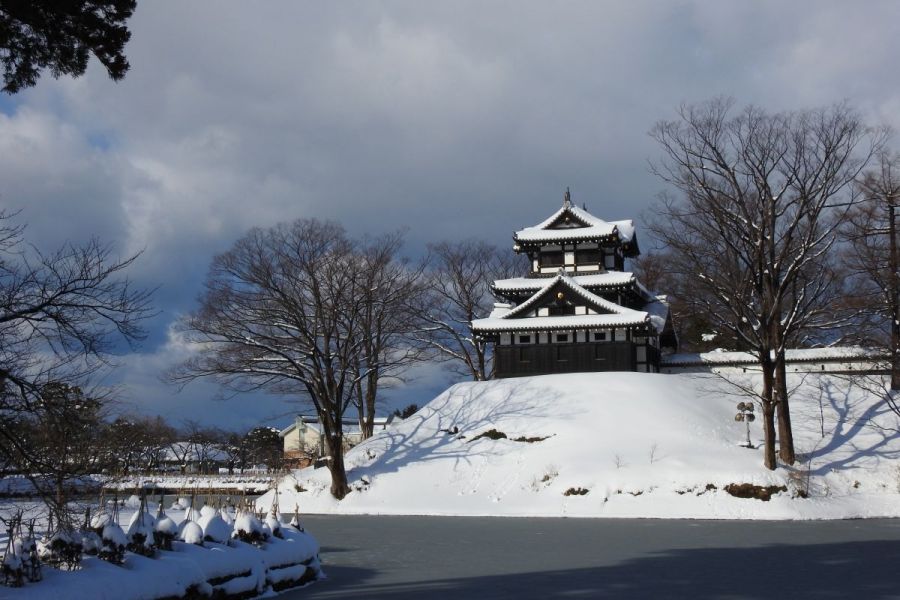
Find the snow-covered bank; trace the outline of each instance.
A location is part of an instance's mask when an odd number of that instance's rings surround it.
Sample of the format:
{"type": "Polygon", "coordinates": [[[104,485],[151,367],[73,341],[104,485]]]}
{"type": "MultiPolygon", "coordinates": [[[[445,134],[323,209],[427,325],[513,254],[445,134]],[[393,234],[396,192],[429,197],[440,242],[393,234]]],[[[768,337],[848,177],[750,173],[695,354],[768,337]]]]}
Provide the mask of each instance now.
{"type": "Polygon", "coordinates": [[[284,539],[274,538],[261,547],[233,540],[229,545],[206,543],[204,547],[175,541],[173,551],[160,551],[154,559],[129,553],[120,567],[95,557],[85,557],[79,570],[70,572],[44,567],[44,580],[16,588],[0,588],[3,599],[55,600],[147,600],[208,597],[223,598],[235,597],[250,598],[312,581],[320,575],[317,543],[312,536],[286,527],[283,531],[284,539]]]}
{"type": "MultiPolygon", "coordinates": [[[[297,515],[285,526],[272,513],[262,522],[248,512],[224,507],[217,509],[205,504],[200,508],[191,508],[190,498],[180,498],[166,510],[157,512],[158,507],[150,501],[142,522],[138,519],[141,502],[136,495],[123,501],[117,512],[111,503],[94,513],[91,523],[92,531],[73,532],[73,538],[83,546],[85,553],[77,570],[67,571],[42,564],[40,581],[23,572],[23,588],[0,587],[0,599],[57,600],[61,598],[77,600],[166,600],[212,598],[221,600],[269,597],[282,590],[299,587],[324,577],[320,566],[318,541],[302,528],[297,515]],[[103,540],[120,538],[121,551],[134,534],[142,533],[159,545],[149,558],[130,545],[119,565],[111,557],[109,562],[98,557],[96,532],[102,529],[103,540]],[[153,530],[174,535],[170,549],[162,534],[157,537],[153,530]],[[119,528],[110,529],[110,520],[118,523],[119,528]],[[188,528],[194,528],[196,535],[188,534],[188,528]],[[134,523],[147,524],[143,530],[134,523]]],[[[36,519],[37,553],[46,564],[53,544],[52,533],[45,534],[47,524],[43,507],[33,502],[10,502],[0,508],[0,516],[7,519],[18,514],[36,519]]],[[[8,539],[0,535],[0,542],[9,552],[8,539]]],[[[11,545],[18,548],[27,546],[21,539],[11,545]]],[[[24,554],[16,549],[15,554],[21,558],[24,554]]]]}
{"type": "MultiPolygon", "coordinates": [[[[351,450],[346,459],[353,491],[341,503],[330,497],[328,470],[300,470],[280,483],[280,506],[292,509],[296,503],[304,513],[349,513],[524,516],[801,519],[900,516],[900,435],[897,418],[879,399],[848,378],[811,374],[791,376],[795,439],[802,460],[793,468],[763,469],[761,451],[738,446],[745,437],[745,425],[734,421],[736,403],[747,399],[735,394],[735,389],[716,376],[597,373],[533,377],[454,385],[404,422],[398,423],[351,450]],[[736,497],[725,490],[734,483],[773,488],[771,501],[736,497]]],[[[754,443],[761,444],[760,421],[750,425],[754,443]]],[[[272,492],[257,500],[260,507],[269,507],[272,492]]]]}

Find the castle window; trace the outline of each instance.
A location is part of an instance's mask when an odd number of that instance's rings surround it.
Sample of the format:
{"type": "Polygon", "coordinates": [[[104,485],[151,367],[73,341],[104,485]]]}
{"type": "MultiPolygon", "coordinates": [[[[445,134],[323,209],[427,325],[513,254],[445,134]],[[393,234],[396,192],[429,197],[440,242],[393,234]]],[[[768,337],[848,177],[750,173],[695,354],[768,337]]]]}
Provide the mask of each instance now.
{"type": "Polygon", "coordinates": [[[555,341],[559,343],[565,343],[569,341],[569,335],[564,333],[558,333],[560,334],[556,334],[556,339],[555,341]]]}
{"type": "Polygon", "coordinates": [[[541,267],[556,267],[563,266],[564,257],[563,252],[545,252],[540,255],[541,267]]]}
{"type": "Polygon", "coordinates": [[[599,249],[580,249],[576,251],[575,262],[580,265],[593,264],[600,264],[602,255],[599,249]]]}
{"type": "Polygon", "coordinates": [[[518,343],[521,344],[530,344],[531,342],[531,336],[529,335],[519,335],[518,338],[518,343]]]}
{"type": "Polygon", "coordinates": [[[593,335],[593,340],[596,341],[606,341],[607,337],[607,336],[606,332],[594,332],[593,335]]]}
{"type": "Polygon", "coordinates": [[[548,312],[550,316],[575,315],[575,305],[553,305],[555,306],[550,306],[548,312]]]}

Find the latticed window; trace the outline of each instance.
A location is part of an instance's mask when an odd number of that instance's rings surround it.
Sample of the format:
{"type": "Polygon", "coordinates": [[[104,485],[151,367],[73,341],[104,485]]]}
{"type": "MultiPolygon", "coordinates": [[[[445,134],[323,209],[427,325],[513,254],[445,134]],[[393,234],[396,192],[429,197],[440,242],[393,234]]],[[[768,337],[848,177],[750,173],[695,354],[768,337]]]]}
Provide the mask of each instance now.
{"type": "Polygon", "coordinates": [[[580,249],[576,250],[575,259],[577,264],[599,264],[602,259],[602,255],[600,249],[580,249]]]}
{"type": "Polygon", "coordinates": [[[542,267],[556,267],[564,265],[564,255],[562,251],[557,252],[545,252],[540,254],[540,263],[542,267]]]}

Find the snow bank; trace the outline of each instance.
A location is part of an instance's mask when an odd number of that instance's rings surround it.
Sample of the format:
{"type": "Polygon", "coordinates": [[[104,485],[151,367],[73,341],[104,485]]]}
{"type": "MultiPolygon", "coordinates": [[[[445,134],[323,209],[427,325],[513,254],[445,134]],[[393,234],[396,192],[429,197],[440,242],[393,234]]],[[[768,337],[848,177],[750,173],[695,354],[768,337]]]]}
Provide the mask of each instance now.
{"type": "MultiPolygon", "coordinates": [[[[413,416],[388,428],[351,450],[345,458],[353,491],[340,503],[329,496],[329,471],[304,469],[285,479],[279,486],[280,506],[299,506],[304,513],[347,513],[530,516],[774,519],[900,516],[900,440],[897,418],[879,399],[848,378],[811,374],[791,376],[795,445],[802,458],[794,468],[763,469],[761,448],[747,449],[738,444],[746,439],[745,424],[734,422],[735,404],[746,399],[720,377],[698,374],[670,375],[627,373],[595,373],[545,376],[458,384],[447,390],[413,416]],[[787,489],[767,501],[733,496],[724,489],[733,483],[787,489]]],[[[761,445],[760,420],[750,426],[754,444],[761,445]]],[[[269,510],[274,491],[258,500],[260,510],[269,510]]]]}
{"type": "Polygon", "coordinates": [[[258,547],[235,540],[226,545],[207,542],[204,546],[174,541],[173,551],[161,551],[152,559],[127,552],[123,565],[117,566],[94,557],[85,557],[80,570],[71,573],[43,566],[44,580],[16,588],[0,588],[0,598],[12,600],[151,600],[183,597],[192,588],[205,596],[225,599],[231,597],[249,598],[300,585],[322,577],[318,556],[319,548],[317,541],[311,535],[283,527],[284,539],[274,539],[258,547]]]}

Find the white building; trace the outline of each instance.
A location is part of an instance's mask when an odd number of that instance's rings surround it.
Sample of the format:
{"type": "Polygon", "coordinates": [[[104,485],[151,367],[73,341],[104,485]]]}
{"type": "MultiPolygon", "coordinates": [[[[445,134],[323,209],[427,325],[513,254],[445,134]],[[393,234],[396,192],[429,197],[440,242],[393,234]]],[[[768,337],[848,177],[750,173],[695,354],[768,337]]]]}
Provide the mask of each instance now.
{"type": "MultiPolygon", "coordinates": [[[[282,439],[285,462],[293,466],[300,467],[306,466],[326,454],[322,427],[316,416],[298,415],[292,424],[278,433],[282,439]]],[[[362,433],[357,420],[343,420],[342,425],[345,450],[356,445],[362,441],[362,433]]],[[[385,428],[392,418],[376,417],[374,421],[374,428],[376,432],[385,428]]]]}

